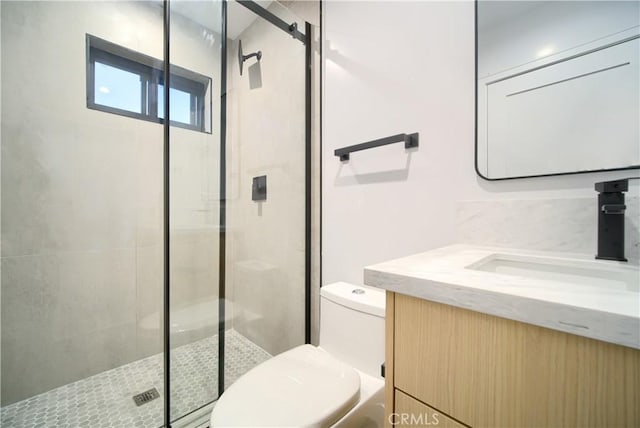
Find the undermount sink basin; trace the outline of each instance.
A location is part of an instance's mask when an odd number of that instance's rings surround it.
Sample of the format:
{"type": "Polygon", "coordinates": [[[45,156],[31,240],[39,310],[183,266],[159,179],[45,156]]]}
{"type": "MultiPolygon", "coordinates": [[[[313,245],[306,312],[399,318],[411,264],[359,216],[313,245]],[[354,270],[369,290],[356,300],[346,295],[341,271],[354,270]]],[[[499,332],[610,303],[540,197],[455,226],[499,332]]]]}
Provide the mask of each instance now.
{"type": "Polygon", "coordinates": [[[534,279],[557,281],[612,290],[631,291],[640,292],[640,271],[636,268],[613,262],[580,260],[567,258],[558,258],[511,254],[494,253],[466,267],[468,269],[529,278],[534,279]]]}

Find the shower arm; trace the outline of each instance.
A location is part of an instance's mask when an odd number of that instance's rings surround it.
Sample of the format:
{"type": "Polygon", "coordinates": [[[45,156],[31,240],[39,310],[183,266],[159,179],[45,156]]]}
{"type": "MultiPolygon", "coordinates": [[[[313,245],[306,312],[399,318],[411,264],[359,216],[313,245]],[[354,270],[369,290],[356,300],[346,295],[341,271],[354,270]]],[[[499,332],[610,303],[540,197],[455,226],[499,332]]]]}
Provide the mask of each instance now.
{"type": "Polygon", "coordinates": [[[240,74],[241,76],[243,73],[243,63],[248,59],[254,57],[256,57],[258,61],[260,61],[262,57],[262,53],[263,52],[259,51],[246,55],[243,54],[242,44],[242,40],[239,40],[238,51],[238,58],[240,74]]]}
{"type": "Polygon", "coordinates": [[[257,57],[258,62],[260,60],[262,55],[261,51],[258,51],[247,55],[243,55],[242,58],[242,60],[243,62],[250,58],[255,57],[257,57]]]}

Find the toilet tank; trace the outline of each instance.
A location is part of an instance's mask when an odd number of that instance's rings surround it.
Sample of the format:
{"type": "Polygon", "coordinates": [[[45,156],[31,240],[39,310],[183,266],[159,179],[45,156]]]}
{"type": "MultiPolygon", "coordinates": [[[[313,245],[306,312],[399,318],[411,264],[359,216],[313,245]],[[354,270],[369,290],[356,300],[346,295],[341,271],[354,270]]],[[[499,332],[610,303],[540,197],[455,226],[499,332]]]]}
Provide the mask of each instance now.
{"type": "Polygon", "coordinates": [[[384,291],[374,288],[363,286],[358,286],[342,282],[324,285],[320,291],[320,331],[319,346],[337,358],[349,364],[353,367],[372,376],[381,377],[380,366],[384,362],[385,308],[385,295],[384,291]]]}

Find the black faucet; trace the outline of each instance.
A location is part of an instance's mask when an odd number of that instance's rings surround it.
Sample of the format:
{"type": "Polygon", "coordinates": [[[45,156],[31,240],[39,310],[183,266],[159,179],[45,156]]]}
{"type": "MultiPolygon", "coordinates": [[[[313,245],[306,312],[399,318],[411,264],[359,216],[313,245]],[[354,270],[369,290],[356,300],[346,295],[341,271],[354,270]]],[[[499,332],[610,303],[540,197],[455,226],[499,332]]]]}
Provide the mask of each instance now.
{"type": "Polygon", "coordinates": [[[625,211],[626,209],[624,192],[628,191],[628,179],[617,180],[595,183],[595,189],[598,193],[598,231],[597,252],[596,259],[619,261],[627,261],[624,255],[624,233],[625,211]]]}

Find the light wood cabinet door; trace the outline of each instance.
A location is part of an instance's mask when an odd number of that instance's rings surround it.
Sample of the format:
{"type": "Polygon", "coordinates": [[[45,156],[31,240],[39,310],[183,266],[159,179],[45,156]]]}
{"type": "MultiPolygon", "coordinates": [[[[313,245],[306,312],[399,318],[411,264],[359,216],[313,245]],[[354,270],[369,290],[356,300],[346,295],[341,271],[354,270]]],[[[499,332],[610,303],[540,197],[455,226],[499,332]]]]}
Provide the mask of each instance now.
{"type": "Polygon", "coordinates": [[[389,416],[392,424],[397,427],[427,427],[450,428],[467,428],[465,425],[461,424],[442,413],[432,408],[397,389],[395,390],[395,412],[389,416]]]}
{"type": "Polygon", "coordinates": [[[396,387],[466,424],[475,427],[640,427],[640,351],[624,347],[402,295],[395,293],[393,331],[393,382],[396,387]]]}

